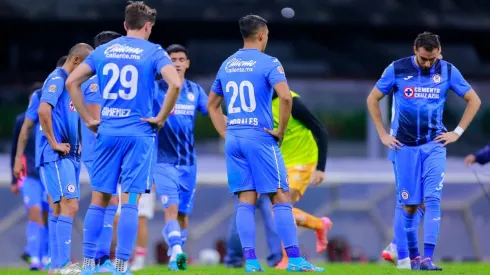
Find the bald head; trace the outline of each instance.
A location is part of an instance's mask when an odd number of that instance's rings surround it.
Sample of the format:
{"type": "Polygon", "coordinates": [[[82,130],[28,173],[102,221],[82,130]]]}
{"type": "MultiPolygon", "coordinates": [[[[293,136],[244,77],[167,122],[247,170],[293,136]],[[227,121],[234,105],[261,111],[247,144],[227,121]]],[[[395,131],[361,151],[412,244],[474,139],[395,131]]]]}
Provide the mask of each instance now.
{"type": "Polygon", "coordinates": [[[76,67],[84,61],[84,60],[93,50],[92,46],[89,45],[85,43],[78,43],[70,49],[67,60],[64,65],[65,69],[69,72],[73,71],[76,67]]]}

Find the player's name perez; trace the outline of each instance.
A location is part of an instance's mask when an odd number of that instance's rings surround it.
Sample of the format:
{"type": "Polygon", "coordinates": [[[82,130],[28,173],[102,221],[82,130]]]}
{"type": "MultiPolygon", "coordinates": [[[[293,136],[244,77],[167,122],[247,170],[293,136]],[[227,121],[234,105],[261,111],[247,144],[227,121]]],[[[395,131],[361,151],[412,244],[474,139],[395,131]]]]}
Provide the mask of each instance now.
{"type": "Polygon", "coordinates": [[[127,117],[130,115],[131,111],[131,109],[114,108],[104,107],[102,110],[102,116],[107,117],[127,117]]]}
{"type": "Polygon", "coordinates": [[[228,125],[250,125],[257,126],[258,124],[258,118],[254,117],[252,118],[244,118],[232,119],[228,121],[228,125]]]}
{"type": "Polygon", "coordinates": [[[185,104],[176,104],[173,109],[172,108],[171,114],[176,115],[194,115],[195,113],[195,105],[185,104]]]}
{"type": "Polygon", "coordinates": [[[440,88],[420,87],[405,87],[404,90],[404,96],[407,98],[420,98],[435,99],[439,99],[441,90],[440,88]]]}

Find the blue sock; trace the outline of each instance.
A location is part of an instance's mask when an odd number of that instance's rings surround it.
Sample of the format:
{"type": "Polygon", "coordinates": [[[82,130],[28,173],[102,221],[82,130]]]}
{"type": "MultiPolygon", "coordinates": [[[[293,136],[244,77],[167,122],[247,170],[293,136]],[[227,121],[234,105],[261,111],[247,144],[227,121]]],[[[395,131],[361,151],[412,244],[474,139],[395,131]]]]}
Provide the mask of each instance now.
{"type": "Polygon", "coordinates": [[[41,236],[42,234],[41,243],[41,258],[46,257],[50,257],[49,254],[49,230],[47,225],[46,225],[41,228],[41,236]]]}
{"type": "Polygon", "coordinates": [[[278,203],[273,205],[273,209],[276,225],[277,232],[284,245],[288,258],[296,258],[300,257],[299,245],[298,244],[297,229],[292,211],[292,207],[291,203],[278,203]]]}
{"type": "Polygon", "coordinates": [[[56,231],[57,225],[58,217],[51,214],[49,217],[49,224],[48,222],[49,230],[49,243],[51,262],[51,267],[56,268],[60,267],[59,266],[59,256],[57,242],[57,229],[56,231]]]}
{"type": "Polygon", "coordinates": [[[105,256],[110,256],[110,250],[113,234],[113,227],[114,219],[118,206],[116,205],[110,205],[105,209],[104,221],[104,225],[98,241],[96,257],[97,259],[101,258],[105,256]]]}
{"type": "Polygon", "coordinates": [[[83,254],[84,258],[95,259],[97,250],[97,245],[101,235],[102,229],[103,231],[105,209],[102,207],[94,205],[90,205],[87,211],[84,222],[83,243],[83,254]]]}
{"type": "Polygon", "coordinates": [[[117,236],[118,244],[116,250],[116,258],[126,262],[129,261],[136,239],[137,235],[138,223],[138,208],[136,204],[131,204],[127,203],[127,204],[122,205],[121,210],[120,217],[118,225],[117,236]]]}
{"type": "Polygon", "coordinates": [[[255,252],[255,205],[244,203],[239,202],[237,206],[236,215],[236,223],[237,229],[245,259],[248,260],[257,259],[255,252]]]}
{"type": "Polygon", "coordinates": [[[424,258],[433,258],[434,249],[437,242],[437,239],[439,234],[441,217],[440,200],[436,198],[426,198],[424,202],[426,211],[425,213],[424,226],[424,258]]]}
{"type": "Polygon", "coordinates": [[[28,254],[32,257],[30,258],[35,258],[39,259],[40,258],[41,250],[41,229],[40,225],[36,222],[30,221],[27,222],[26,232],[26,236],[28,241],[27,244],[27,248],[28,254]]]}
{"type": "Polygon", "coordinates": [[[397,207],[395,214],[394,227],[395,236],[397,244],[397,248],[398,258],[399,260],[407,258],[409,255],[408,250],[408,246],[407,235],[404,229],[404,217],[403,213],[406,212],[402,207],[397,207]]]}
{"type": "Polygon", "coordinates": [[[60,215],[57,222],[56,229],[58,247],[59,261],[60,267],[64,266],[66,263],[70,262],[71,252],[71,240],[72,228],[73,218],[61,215],[60,215]]]}
{"type": "Polygon", "coordinates": [[[182,249],[184,249],[185,244],[187,240],[188,230],[189,229],[181,229],[181,231],[182,249]]]}
{"type": "Polygon", "coordinates": [[[414,216],[414,227],[415,229],[413,231],[407,232],[408,247],[409,251],[409,255],[410,259],[413,259],[420,256],[420,255],[418,247],[418,228],[421,220],[424,215],[424,211],[420,206],[414,216]]]}
{"type": "Polygon", "coordinates": [[[170,248],[174,247],[172,246],[178,245],[182,246],[182,242],[181,235],[180,226],[177,220],[168,220],[165,225],[162,233],[167,240],[170,248]]]}

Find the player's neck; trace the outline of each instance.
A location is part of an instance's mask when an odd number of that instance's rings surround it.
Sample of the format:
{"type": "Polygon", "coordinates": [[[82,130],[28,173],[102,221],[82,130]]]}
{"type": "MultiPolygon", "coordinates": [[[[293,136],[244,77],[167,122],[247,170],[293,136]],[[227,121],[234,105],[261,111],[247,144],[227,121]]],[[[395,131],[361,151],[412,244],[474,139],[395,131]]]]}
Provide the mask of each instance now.
{"type": "Polygon", "coordinates": [[[183,83],[185,79],[185,75],[183,74],[179,74],[180,79],[182,83],[183,83]]]}
{"type": "Polygon", "coordinates": [[[127,33],[126,37],[138,38],[146,40],[146,34],[143,32],[139,30],[128,30],[127,33]]]}
{"type": "Polygon", "coordinates": [[[260,50],[261,46],[259,43],[250,41],[245,41],[244,44],[243,49],[255,49],[260,51],[262,50],[260,50]]]}
{"type": "Polygon", "coordinates": [[[73,66],[70,64],[65,63],[62,67],[69,75],[73,70],[73,66]]]}

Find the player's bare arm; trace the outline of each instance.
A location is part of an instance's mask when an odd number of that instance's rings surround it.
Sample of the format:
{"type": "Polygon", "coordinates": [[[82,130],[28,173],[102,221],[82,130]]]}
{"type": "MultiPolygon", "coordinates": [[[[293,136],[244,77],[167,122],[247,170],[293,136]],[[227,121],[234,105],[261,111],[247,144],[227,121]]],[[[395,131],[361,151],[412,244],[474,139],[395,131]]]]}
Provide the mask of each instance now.
{"type": "Polygon", "coordinates": [[[439,142],[443,142],[443,146],[457,141],[462,134],[468,127],[474,118],[481,105],[481,101],[479,97],[475,91],[472,89],[466,93],[463,98],[467,103],[465,110],[461,119],[458,125],[455,130],[450,132],[444,133],[438,136],[435,141],[439,142]]]}
{"type": "Polygon", "coordinates": [[[278,144],[280,146],[284,137],[287,127],[288,122],[291,115],[292,106],[292,102],[293,102],[291,93],[287,82],[279,82],[274,86],[274,90],[275,90],[278,96],[280,102],[279,109],[279,119],[278,126],[277,130],[269,129],[264,129],[269,133],[279,139],[278,144]]]}
{"type": "Polygon", "coordinates": [[[19,178],[21,173],[25,168],[22,161],[22,157],[24,154],[25,150],[29,137],[31,131],[35,124],[34,121],[33,121],[26,117],[24,120],[18,139],[17,144],[17,148],[15,158],[13,171],[14,175],[18,180],[19,178]]]}
{"type": "Polygon", "coordinates": [[[367,107],[374,124],[377,130],[379,136],[383,144],[392,150],[400,149],[399,148],[404,145],[394,137],[388,134],[383,124],[381,113],[379,105],[379,101],[385,96],[377,87],[373,87],[372,91],[367,98],[367,107]]]}
{"type": "Polygon", "coordinates": [[[38,110],[39,118],[43,131],[51,147],[56,151],[63,155],[69,154],[71,148],[69,143],[59,143],[55,140],[52,124],[52,106],[45,102],[41,102],[38,110]]]}
{"type": "Polygon", "coordinates": [[[224,116],[221,106],[221,105],[223,101],[223,97],[219,96],[215,92],[211,91],[208,98],[207,107],[209,114],[209,116],[211,120],[219,135],[224,139],[225,139],[226,135],[226,124],[227,118],[228,117],[224,116]]]}
{"type": "Polygon", "coordinates": [[[171,111],[175,105],[181,90],[182,82],[179,75],[177,71],[173,65],[165,65],[161,70],[161,75],[168,85],[168,89],[162,106],[156,118],[142,118],[142,120],[154,125],[159,129],[162,128],[169,115],[171,111]]]}
{"type": "Polygon", "coordinates": [[[82,83],[89,79],[93,74],[92,70],[89,65],[83,63],[78,66],[75,69],[69,76],[65,84],[68,91],[77,111],[80,116],[84,121],[89,129],[95,132],[97,131],[97,128],[100,123],[100,121],[92,117],[85,104],[84,99],[81,88],[82,83]]]}

